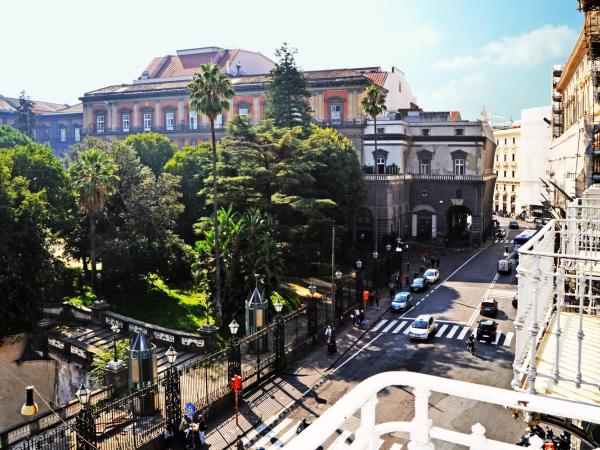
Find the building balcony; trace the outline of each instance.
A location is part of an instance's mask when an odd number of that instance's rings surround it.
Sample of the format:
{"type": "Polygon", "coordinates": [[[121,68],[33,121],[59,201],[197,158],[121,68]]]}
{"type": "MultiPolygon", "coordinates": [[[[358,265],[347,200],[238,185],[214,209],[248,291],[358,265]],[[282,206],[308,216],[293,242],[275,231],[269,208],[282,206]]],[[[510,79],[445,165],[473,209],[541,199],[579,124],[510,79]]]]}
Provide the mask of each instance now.
{"type": "MultiPolygon", "coordinates": [[[[364,126],[366,123],[366,119],[362,118],[356,118],[358,119],[330,120],[316,120],[317,124],[322,127],[328,127],[333,128],[351,126],[364,126]]],[[[379,117],[378,120],[379,122],[379,117]]]]}
{"type": "Polygon", "coordinates": [[[421,174],[399,173],[376,174],[370,173],[363,174],[363,179],[368,182],[370,181],[393,180],[420,181],[424,180],[431,181],[436,181],[475,182],[481,182],[496,176],[493,175],[484,176],[476,175],[464,175],[442,174],[421,174]]]}
{"type": "MultiPolygon", "coordinates": [[[[487,438],[485,429],[479,422],[472,425],[468,434],[456,430],[439,427],[430,419],[429,410],[437,406],[429,405],[432,392],[467,400],[501,406],[507,408],[507,414],[518,414],[530,419],[534,415],[552,416],[594,423],[600,422],[600,408],[596,406],[578,404],[574,402],[544,397],[419,373],[402,371],[380,373],[363,381],[324,412],[304,431],[285,446],[289,450],[302,450],[320,448],[354,415],[360,415],[360,424],[354,435],[353,443],[349,448],[356,450],[377,450],[380,446],[380,439],[391,433],[408,441],[408,450],[433,450],[437,442],[447,448],[468,448],[472,450],[496,450],[521,449],[522,447],[508,443],[487,438]],[[379,401],[386,402],[387,396],[377,394],[393,386],[411,390],[414,395],[414,414],[412,420],[377,423],[376,407],[379,401]]],[[[542,439],[536,436],[530,439],[530,448],[541,449],[543,444],[542,439]]]]}
{"type": "MultiPolygon", "coordinates": [[[[196,127],[192,128],[188,125],[181,125],[181,124],[168,129],[166,126],[153,127],[149,130],[144,130],[143,127],[130,127],[128,131],[124,131],[122,127],[113,128],[105,127],[104,132],[99,132],[94,128],[83,128],[83,134],[100,136],[105,135],[112,135],[110,136],[119,135],[125,136],[132,134],[148,132],[152,132],[164,134],[187,132],[196,133],[194,132],[203,133],[210,132],[210,124],[200,124],[196,127]]],[[[218,133],[224,131],[224,126],[215,124],[215,129],[218,133]]]]}

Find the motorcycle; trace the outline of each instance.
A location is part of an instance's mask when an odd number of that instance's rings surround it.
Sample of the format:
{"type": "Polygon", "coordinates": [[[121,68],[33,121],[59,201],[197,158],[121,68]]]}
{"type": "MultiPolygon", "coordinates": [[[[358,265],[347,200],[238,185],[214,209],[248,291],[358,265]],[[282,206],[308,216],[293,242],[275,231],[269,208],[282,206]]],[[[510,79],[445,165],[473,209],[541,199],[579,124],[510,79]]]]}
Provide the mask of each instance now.
{"type": "Polygon", "coordinates": [[[304,417],[299,424],[296,430],[296,434],[300,434],[304,429],[310,425],[307,421],[306,417],[305,419],[304,417]]]}

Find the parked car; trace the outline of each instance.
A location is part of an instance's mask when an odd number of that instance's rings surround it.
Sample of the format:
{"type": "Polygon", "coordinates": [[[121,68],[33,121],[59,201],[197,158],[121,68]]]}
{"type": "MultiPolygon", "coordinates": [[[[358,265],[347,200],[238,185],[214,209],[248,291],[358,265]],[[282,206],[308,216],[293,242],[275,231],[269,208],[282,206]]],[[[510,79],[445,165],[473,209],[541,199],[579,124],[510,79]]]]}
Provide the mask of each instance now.
{"type": "Polygon", "coordinates": [[[509,223],[509,228],[512,229],[518,229],[520,228],[519,224],[517,220],[511,220],[509,223]]]}
{"type": "Polygon", "coordinates": [[[424,273],[424,277],[430,284],[435,283],[439,280],[440,272],[436,269],[429,269],[424,273]]]}
{"type": "Polygon", "coordinates": [[[496,341],[497,331],[497,322],[492,320],[482,320],[478,322],[476,334],[476,339],[479,341],[483,340],[489,343],[496,341]]]}
{"type": "Polygon", "coordinates": [[[480,314],[486,316],[496,317],[498,312],[498,302],[494,299],[486,299],[481,302],[480,307],[480,314]]]}
{"type": "Polygon", "coordinates": [[[436,328],[436,324],[434,318],[430,315],[419,315],[416,319],[411,325],[409,333],[409,338],[415,340],[426,340],[434,333],[436,328]]]}
{"type": "Polygon", "coordinates": [[[514,308],[518,308],[518,303],[519,295],[517,291],[514,296],[512,301],[512,305],[514,308]]]}
{"type": "Polygon", "coordinates": [[[412,295],[408,292],[398,292],[395,296],[391,303],[390,307],[392,312],[400,312],[407,311],[412,305],[412,295]]]}
{"type": "Polygon", "coordinates": [[[415,278],[413,282],[410,287],[411,291],[416,292],[420,292],[426,290],[428,287],[428,282],[426,278],[418,277],[420,278],[415,278]]]}
{"type": "Polygon", "coordinates": [[[530,216],[531,217],[526,217],[525,220],[527,223],[533,223],[535,220],[535,218],[530,216]]]}
{"type": "Polygon", "coordinates": [[[511,261],[503,259],[498,261],[497,265],[497,269],[498,273],[510,273],[512,269],[512,265],[511,261]]]}

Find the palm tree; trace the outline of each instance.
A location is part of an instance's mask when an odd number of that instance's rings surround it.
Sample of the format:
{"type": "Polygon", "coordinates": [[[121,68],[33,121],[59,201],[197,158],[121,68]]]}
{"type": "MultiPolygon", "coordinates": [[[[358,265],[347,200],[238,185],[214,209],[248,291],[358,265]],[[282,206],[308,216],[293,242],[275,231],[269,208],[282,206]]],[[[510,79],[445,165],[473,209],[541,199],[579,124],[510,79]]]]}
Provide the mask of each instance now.
{"type": "Polygon", "coordinates": [[[218,208],[217,199],[218,184],[217,177],[217,154],[214,122],[217,116],[230,107],[229,100],[235,94],[228,78],[220,72],[220,68],[215,64],[210,63],[201,65],[201,72],[195,75],[192,81],[188,86],[190,93],[190,106],[198,112],[208,117],[211,129],[212,151],[213,208],[214,251],[215,255],[215,317],[217,325],[222,325],[221,274],[221,267],[217,212],[218,208]]]}
{"type": "MultiPolygon", "coordinates": [[[[378,148],[377,143],[377,124],[376,117],[386,110],[385,102],[386,98],[384,93],[379,88],[376,84],[371,84],[363,93],[360,100],[361,109],[363,110],[364,114],[371,117],[374,123],[374,132],[375,158],[377,158],[377,152],[378,148]]],[[[377,235],[378,231],[378,187],[376,183],[375,188],[375,217],[374,244],[375,252],[377,251],[378,239],[377,235]]],[[[375,160],[374,173],[376,173],[377,163],[375,160]]]]}
{"type": "Polygon", "coordinates": [[[74,187],[78,193],[80,207],[87,213],[89,224],[91,279],[92,290],[95,291],[96,281],[96,218],[104,208],[107,197],[111,194],[118,179],[116,174],[117,166],[108,154],[98,149],[93,148],[79,154],[78,158],[70,170],[74,187]]]}

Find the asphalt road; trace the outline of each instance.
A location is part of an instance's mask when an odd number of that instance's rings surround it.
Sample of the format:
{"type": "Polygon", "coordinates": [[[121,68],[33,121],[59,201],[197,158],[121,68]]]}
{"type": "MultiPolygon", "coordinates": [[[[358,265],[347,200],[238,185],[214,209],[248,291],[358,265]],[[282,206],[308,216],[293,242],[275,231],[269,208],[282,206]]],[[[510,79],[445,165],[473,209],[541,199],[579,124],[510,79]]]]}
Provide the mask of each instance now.
{"type": "MultiPolygon", "coordinates": [[[[471,253],[442,260],[440,281],[425,292],[414,294],[415,306],[404,314],[386,312],[379,323],[375,323],[353,350],[342,358],[330,378],[319,391],[318,397],[308,400],[259,443],[256,448],[279,448],[295,435],[295,428],[303,417],[316,417],[365,378],[383,371],[402,370],[416,371],[469,382],[510,389],[514,346],[513,325],[515,314],[511,301],[517,288],[514,269],[510,275],[497,275],[497,261],[504,258],[505,246],[513,247],[510,243],[519,230],[510,230],[505,238],[471,253]],[[465,351],[465,339],[480,319],[479,304],[484,297],[495,297],[499,303],[499,313],[496,319],[500,336],[495,344],[477,343],[479,356],[472,356],[465,351]],[[432,314],[438,323],[435,335],[426,342],[412,342],[404,332],[408,329],[411,319],[421,314],[432,314]]],[[[467,433],[471,433],[471,426],[478,422],[486,428],[488,438],[516,443],[525,427],[522,420],[514,420],[509,412],[501,407],[434,393],[430,398],[430,415],[435,425],[467,433]]],[[[393,387],[379,394],[380,401],[377,408],[377,422],[411,419],[413,414],[412,395],[409,390],[393,387]]],[[[350,443],[359,422],[358,414],[351,417],[323,447],[328,448],[341,442],[350,443]]],[[[401,443],[406,449],[407,435],[387,435],[379,448],[397,450],[401,443]]],[[[436,441],[436,449],[449,449],[457,446],[436,441]]]]}

